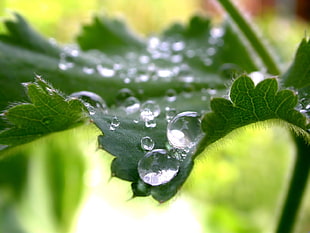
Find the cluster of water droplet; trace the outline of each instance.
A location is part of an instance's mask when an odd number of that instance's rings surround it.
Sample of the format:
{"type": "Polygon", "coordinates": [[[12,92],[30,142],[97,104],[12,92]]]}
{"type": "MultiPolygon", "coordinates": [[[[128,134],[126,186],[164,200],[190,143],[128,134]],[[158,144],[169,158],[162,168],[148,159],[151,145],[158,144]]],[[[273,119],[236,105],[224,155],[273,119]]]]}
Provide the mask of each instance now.
{"type": "MultiPolygon", "coordinates": [[[[212,65],[214,56],[219,48],[223,45],[223,41],[222,37],[224,33],[223,28],[214,28],[210,30],[210,35],[206,39],[208,42],[205,48],[198,47],[194,41],[184,41],[183,37],[167,38],[150,37],[147,41],[145,52],[130,52],[120,55],[108,55],[95,50],[85,52],[80,50],[77,45],[70,45],[62,48],[62,51],[59,56],[58,68],[62,71],[67,71],[73,68],[87,75],[95,75],[104,78],[111,78],[116,77],[123,80],[124,84],[135,83],[140,83],[159,80],[168,82],[176,80],[186,83],[191,83],[194,79],[192,67],[186,64],[188,60],[194,60],[203,66],[208,67],[212,65]]],[[[167,101],[174,101],[174,89],[167,91],[167,101]]],[[[52,45],[55,42],[51,41],[52,45]]]]}
{"type": "Polygon", "coordinates": [[[306,94],[306,95],[302,97],[299,101],[299,103],[297,107],[297,109],[298,109],[300,113],[304,114],[306,117],[310,118],[310,94],[306,94]]]}
{"type": "MultiPolygon", "coordinates": [[[[85,75],[96,75],[106,79],[116,77],[125,84],[140,83],[152,81],[170,82],[177,81],[184,83],[183,92],[181,93],[183,98],[191,98],[195,89],[192,82],[198,78],[194,76],[195,73],[190,65],[186,64],[188,60],[193,60],[201,66],[210,67],[213,63],[213,58],[219,47],[223,45],[222,37],[224,33],[223,28],[213,28],[210,32],[208,39],[208,44],[205,48],[197,47],[194,41],[187,40],[186,42],[181,39],[183,38],[163,39],[155,37],[148,38],[146,51],[142,53],[129,52],[121,55],[106,55],[97,51],[85,52],[81,52],[77,47],[65,47],[60,57],[58,66],[60,70],[65,71],[74,67],[79,58],[83,60],[82,64],[88,64],[80,69],[85,75]]],[[[177,100],[177,92],[173,89],[167,89],[165,98],[169,106],[161,109],[156,100],[148,100],[142,103],[137,96],[128,88],[123,88],[116,94],[116,107],[122,109],[124,113],[132,118],[134,123],[138,123],[142,121],[147,128],[153,128],[157,126],[156,119],[161,116],[168,122],[167,131],[168,144],[166,149],[156,149],[154,140],[149,136],[145,136],[141,138],[141,147],[145,154],[138,164],[138,170],[140,177],[144,182],[153,186],[164,184],[168,182],[176,176],[183,161],[194,153],[197,144],[203,135],[200,125],[200,117],[199,113],[193,112],[184,112],[177,114],[177,110],[173,107],[173,103],[177,100]]],[[[96,109],[101,108],[106,109],[104,101],[99,96],[94,93],[84,92],[78,92],[71,95],[73,97],[82,98],[90,114],[95,114],[96,109]]],[[[205,101],[212,96],[216,94],[216,90],[211,88],[206,88],[201,90],[201,100],[205,101]]],[[[114,131],[122,124],[116,114],[110,120],[109,130],[114,131]]]]}
{"type": "Polygon", "coordinates": [[[181,164],[187,157],[192,155],[198,143],[203,136],[203,133],[201,129],[201,122],[199,114],[195,112],[182,112],[170,119],[167,128],[167,136],[169,143],[167,149],[156,149],[152,150],[154,147],[154,141],[149,137],[143,137],[141,140],[141,148],[148,152],[141,159],[138,164],[138,170],[140,178],[146,183],[155,186],[167,183],[173,179],[177,174],[181,164]]]}

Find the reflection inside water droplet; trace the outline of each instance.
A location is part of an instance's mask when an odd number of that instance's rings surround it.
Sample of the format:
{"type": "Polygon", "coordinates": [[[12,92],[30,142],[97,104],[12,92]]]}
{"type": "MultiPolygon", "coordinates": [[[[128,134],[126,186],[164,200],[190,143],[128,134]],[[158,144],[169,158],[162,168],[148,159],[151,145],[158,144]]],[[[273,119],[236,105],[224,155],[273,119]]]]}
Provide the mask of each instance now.
{"type": "Polygon", "coordinates": [[[156,186],[164,184],[168,182],[174,178],[178,172],[179,168],[179,161],[172,157],[168,155],[167,151],[163,149],[156,149],[146,153],[144,157],[139,161],[138,166],[138,172],[140,177],[144,182],[153,186],[156,186]]]}
{"type": "Polygon", "coordinates": [[[198,143],[201,138],[202,138],[203,134],[201,127],[201,122],[199,114],[196,112],[183,112],[178,114],[168,123],[167,130],[167,137],[169,142],[172,146],[172,147],[181,149],[192,148],[198,143]]]}

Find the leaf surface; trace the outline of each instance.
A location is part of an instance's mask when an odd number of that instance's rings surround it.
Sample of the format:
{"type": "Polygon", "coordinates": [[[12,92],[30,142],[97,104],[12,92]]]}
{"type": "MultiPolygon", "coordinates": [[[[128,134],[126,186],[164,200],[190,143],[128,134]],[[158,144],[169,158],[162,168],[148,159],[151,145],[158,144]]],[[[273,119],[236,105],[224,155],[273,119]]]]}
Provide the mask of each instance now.
{"type": "MultiPolygon", "coordinates": [[[[17,21],[6,21],[7,34],[0,35],[0,66],[6,69],[0,69],[0,109],[6,109],[9,103],[22,102],[3,112],[5,121],[0,122],[1,129],[0,142],[3,148],[28,142],[49,133],[66,129],[83,122],[83,112],[87,110],[79,99],[67,99],[50,85],[38,77],[36,82],[25,84],[31,103],[24,103],[25,96],[22,88],[16,88],[20,82],[27,82],[35,74],[41,75],[58,89],[68,94],[83,91],[93,92],[103,98],[107,105],[107,109],[101,109],[95,104],[89,114],[102,133],[98,138],[99,147],[107,151],[115,157],[111,165],[112,175],[131,182],[134,196],[146,196],[151,195],[160,202],[167,201],[175,195],[190,174],[194,163],[194,159],[207,146],[223,137],[233,130],[252,123],[273,119],[281,119],[304,133],[309,129],[309,119],[295,109],[298,102],[297,96],[291,90],[278,90],[278,81],[274,79],[266,79],[255,86],[251,78],[239,74],[250,73],[257,70],[257,65],[241,38],[228,22],[217,28],[212,27],[209,20],[195,15],[186,26],[175,24],[158,36],[142,40],[132,34],[123,23],[117,20],[95,17],[93,24],[85,26],[77,41],[82,50],[76,47],[52,44],[35,32],[22,17],[17,15],[17,21]],[[196,151],[181,162],[178,173],[170,182],[157,186],[148,185],[141,180],[137,169],[139,160],[147,153],[141,147],[141,137],[150,136],[155,142],[155,149],[167,149],[167,115],[171,109],[175,114],[185,111],[194,111],[203,116],[202,127],[206,134],[196,151]],[[140,115],[141,107],[148,100],[156,101],[162,113],[155,119],[157,127],[147,127],[140,115]],[[111,131],[111,122],[116,117],[121,125],[111,131]],[[127,101],[134,98],[137,109],[132,112],[127,110],[134,107],[127,101]],[[230,99],[222,98],[229,92],[230,99]],[[232,79],[236,79],[228,90],[232,79]]],[[[302,88],[307,93],[304,76],[296,88],[302,88]]],[[[291,75],[295,77],[295,70],[291,67],[291,75]]]]}

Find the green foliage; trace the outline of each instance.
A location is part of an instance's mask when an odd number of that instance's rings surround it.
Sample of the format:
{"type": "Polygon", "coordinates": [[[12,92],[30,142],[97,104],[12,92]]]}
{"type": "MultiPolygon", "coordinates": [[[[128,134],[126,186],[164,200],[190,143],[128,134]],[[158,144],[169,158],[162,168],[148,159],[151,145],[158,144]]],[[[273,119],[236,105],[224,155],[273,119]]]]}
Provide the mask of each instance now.
{"type": "Polygon", "coordinates": [[[75,99],[67,100],[50,85],[48,84],[39,77],[37,77],[35,83],[24,83],[27,93],[31,103],[23,103],[12,107],[3,113],[4,117],[12,125],[11,128],[1,131],[0,136],[0,140],[2,148],[19,145],[41,137],[52,132],[65,130],[83,122],[84,120],[82,116],[84,106],[79,100],[75,99]]]}
{"type": "MultiPolygon", "coordinates": [[[[86,121],[87,115],[102,132],[98,139],[99,147],[115,157],[111,165],[111,175],[130,182],[134,196],[151,196],[159,202],[165,202],[174,196],[190,175],[195,159],[211,144],[224,137],[232,131],[247,125],[259,122],[280,122],[300,133],[309,143],[309,79],[308,60],[309,41],[303,40],[297,51],[295,59],[288,71],[282,75],[280,81],[265,74],[264,80],[255,85],[251,78],[252,72],[258,70],[257,60],[240,35],[228,21],[219,27],[212,27],[210,20],[199,16],[192,17],[187,25],[174,24],[158,36],[147,40],[136,37],[120,20],[95,17],[93,23],[84,27],[77,39],[80,49],[70,46],[62,47],[48,41],[33,30],[20,15],[16,14],[16,21],[5,21],[6,33],[0,35],[0,108],[3,112],[0,124],[0,149],[11,148],[34,140],[51,133],[72,128],[86,121]],[[202,115],[202,129],[205,134],[198,147],[186,152],[187,156],[178,162],[179,167],[176,176],[164,184],[153,186],[144,182],[139,174],[138,167],[139,161],[146,155],[146,150],[141,147],[141,139],[145,136],[151,137],[155,143],[154,149],[165,149],[170,150],[173,145],[168,145],[166,112],[172,109],[176,114],[185,111],[194,111],[202,115]],[[151,127],[140,116],[141,107],[148,99],[158,104],[161,112],[151,127]],[[67,96],[71,93],[83,91],[93,92],[102,97],[108,106],[102,109],[105,103],[87,102],[82,97],[78,99],[67,96]],[[24,84],[30,103],[25,103],[25,94],[19,86],[20,82],[24,84]],[[128,110],[132,105],[128,104],[128,97],[133,98],[138,107],[128,110]],[[116,128],[110,128],[115,119],[119,122],[116,128]],[[67,95],[63,94],[47,83],[45,79],[67,95]],[[34,82],[30,82],[34,74],[38,74],[34,82]],[[288,89],[290,87],[297,89],[298,93],[288,89]]],[[[82,193],[80,184],[66,180],[67,176],[66,170],[76,170],[80,182],[85,168],[81,159],[57,156],[58,152],[66,149],[51,147],[47,153],[46,168],[53,206],[53,215],[60,224],[59,229],[66,229],[82,193]],[[73,199],[67,194],[70,189],[74,190],[75,195],[73,199]]],[[[249,42],[267,70],[273,74],[278,74],[279,70],[266,49],[249,26],[228,1],[220,0],[249,42]]],[[[301,152],[309,149],[304,142],[301,152]]],[[[14,189],[16,184],[13,179],[12,184],[14,189]]]]}
{"type": "Polygon", "coordinates": [[[303,39],[298,48],[295,57],[294,61],[288,71],[282,76],[283,82],[286,87],[295,87],[293,88],[299,89],[308,87],[309,89],[310,81],[310,69],[309,71],[310,63],[310,43],[309,39],[303,39]]]}
{"type": "Polygon", "coordinates": [[[211,100],[211,106],[212,112],[205,115],[202,123],[202,127],[206,133],[204,144],[209,144],[223,137],[233,130],[249,124],[270,119],[280,119],[300,128],[306,131],[306,117],[293,108],[297,105],[297,97],[291,90],[284,90],[278,91],[277,79],[266,79],[255,86],[252,80],[246,76],[242,76],[235,80],[230,90],[230,100],[222,98],[215,98],[211,100]]]}
{"type": "MultiPolygon", "coordinates": [[[[22,17],[17,15],[17,22],[7,21],[8,34],[0,36],[0,47],[1,51],[0,64],[7,65],[8,69],[0,71],[1,81],[5,86],[6,80],[14,78],[18,82],[23,82],[34,73],[42,74],[62,90],[70,93],[83,90],[92,91],[100,95],[108,104],[108,112],[94,106],[96,111],[90,117],[103,133],[99,138],[99,146],[116,157],[111,166],[112,175],[131,182],[134,196],[144,196],[151,195],[160,202],[169,200],[186,180],[193,166],[193,159],[201,153],[206,146],[225,136],[229,132],[240,127],[260,121],[271,119],[283,120],[306,134],[306,118],[295,109],[298,100],[296,95],[290,90],[278,90],[277,79],[266,79],[255,86],[252,80],[244,74],[234,81],[230,89],[230,100],[220,97],[227,93],[231,78],[235,78],[244,72],[256,71],[256,65],[244,43],[228,22],[220,28],[212,28],[209,20],[194,15],[187,26],[176,24],[164,31],[160,37],[148,42],[137,38],[119,21],[95,17],[93,24],[85,27],[78,39],[79,44],[84,51],[77,51],[79,55],[72,55],[73,48],[67,47],[62,48],[52,45],[30,28],[22,17]],[[206,134],[197,151],[193,151],[193,156],[189,156],[181,163],[177,176],[166,184],[158,186],[150,186],[140,179],[137,168],[138,161],[146,154],[139,144],[143,136],[150,136],[155,142],[155,149],[167,148],[167,124],[165,113],[167,107],[178,112],[186,111],[207,112],[202,121],[202,127],[206,134]],[[156,120],[156,128],[146,127],[143,121],[133,122],[139,120],[139,112],[128,113],[120,97],[122,88],[129,88],[132,96],[136,97],[142,102],[151,99],[161,106],[161,114],[156,120]],[[111,121],[116,115],[121,125],[115,130],[110,130],[111,121]],[[167,101],[167,90],[175,90],[175,101],[167,101]],[[59,68],[60,62],[71,63],[69,67],[59,68]],[[22,63],[21,69],[13,73],[13,68],[22,63]],[[105,70],[110,71],[113,78],[105,76],[105,70]],[[85,67],[94,70],[89,74],[84,72],[85,67]],[[143,57],[149,60],[140,62],[143,57]],[[102,52],[93,52],[94,48],[102,52]],[[139,79],[147,76],[147,80],[139,79]],[[165,76],[159,73],[165,71],[165,76]]],[[[67,99],[52,87],[40,78],[36,78],[36,82],[25,85],[32,104],[18,104],[3,113],[5,117],[10,123],[8,128],[0,133],[0,144],[13,146],[28,142],[49,133],[67,129],[83,121],[82,110],[87,110],[78,99],[67,99]]],[[[18,101],[23,95],[9,92],[4,95],[6,102],[18,101]]],[[[296,63],[299,59],[297,54],[296,63]]]]}

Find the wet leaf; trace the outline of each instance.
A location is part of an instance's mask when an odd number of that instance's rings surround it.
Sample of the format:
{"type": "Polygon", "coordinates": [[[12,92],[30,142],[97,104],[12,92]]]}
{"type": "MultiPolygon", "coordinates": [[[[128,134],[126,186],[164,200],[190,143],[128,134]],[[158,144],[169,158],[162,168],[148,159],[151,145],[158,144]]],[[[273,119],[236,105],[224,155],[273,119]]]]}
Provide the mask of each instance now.
{"type": "MultiPolygon", "coordinates": [[[[34,73],[41,75],[60,90],[67,93],[86,91],[100,96],[107,104],[107,109],[101,109],[94,105],[89,113],[93,121],[103,133],[98,137],[99,147],[116,156],[111,165],[112,175],[131,182],[134,196],[151,196],[160,202],[168,201],[176,194],[191,172],[195,158],[208,145],[223,137],[233,130],[248,124],[271,119],[281,119],[303,132],[308,129],[306,117],[296,110],[297,98],[291,90],[278,90],[277,79],[267,79],[256,85],[246,75],[236,78],[242,74],[256,71],[258,66],[248,50],[242,38],[234,30],[229,21],[218,27],[212,27],[209,20],[195,15],[186,26],[178,24],[173,25],[157,37],[153,37],[142,40],[130,32],[121,21],[95,17],[93,23],[84,27],[83,31],[77,40],[82,50],[77,47],[67,46],[62,47],[47,40],[34,31],[21,16],[17,15],[17,21],[6,21],[7,33],[0,36],[0,66],[6,68],[0,70],[0,109],[6,109],[9,103],[22,102],[25,98],[22,88],[16,88],[22,82],[28,82],[34,73]],[[168,182],[157,186],[152,186],[143,182],[138,173],[138,162],[147,153],[141,146],[141,139],[148,135],[155,143],[154,149],[167,149],[167,114],[172,116],[183,111],[194,111],[204,116],[201,126],[207,135],[200,144],[199,150],[194,152],[180,163],[177,175],[168,182]],[[148,100],[155,101],[160,107],[161,112],[155,120],[156,126],[147,126],[140,115],[141,105],[148,100]],[[228,93],[232,78],[235,79],[230,90],[230,100],[221,98],[228,93]],[[128,97],[137,104],[138,111],[128,103],[128,97]]],[[[82,122],[81,113],[86,110],[79,100],[67,100],[49,84],[38,78],[35,82],[26,85],[28,95],[32,103],[16,104],[4,113],[5,121],[0,122],[1,129],[0,138],[0,148],[22,144],[56,131],[64,130],[82,122]]],[[[305,77],[297,87],[305,87],[305,77]]],[[[291,68],[292,78],[296,68],[291,68]]]]}

